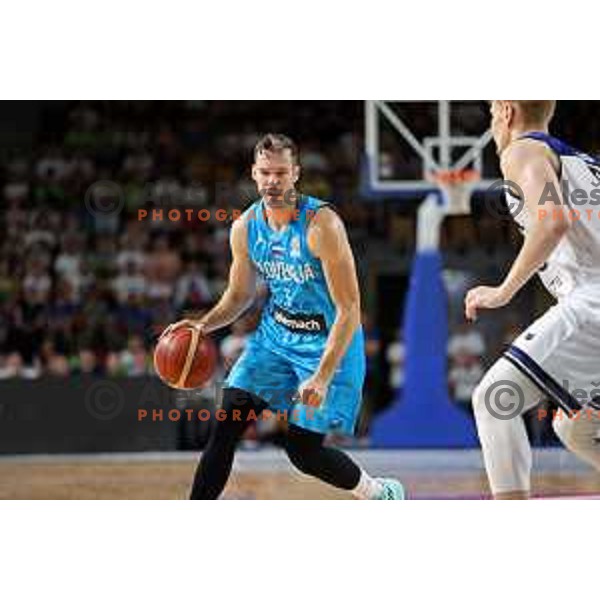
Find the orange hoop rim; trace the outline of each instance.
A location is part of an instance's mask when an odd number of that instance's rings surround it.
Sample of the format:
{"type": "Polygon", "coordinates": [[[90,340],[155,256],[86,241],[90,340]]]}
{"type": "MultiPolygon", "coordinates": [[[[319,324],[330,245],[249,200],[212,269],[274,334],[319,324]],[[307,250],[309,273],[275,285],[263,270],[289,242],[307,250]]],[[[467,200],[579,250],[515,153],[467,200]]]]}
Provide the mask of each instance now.
{"type": "Polygon", "coordinates": [[[480,173],[474,169],[448,169],[428,173],[428,179],[431,181],[436,183],[441,186],[456,185],[476,182],[481,179],[480,173]]]}

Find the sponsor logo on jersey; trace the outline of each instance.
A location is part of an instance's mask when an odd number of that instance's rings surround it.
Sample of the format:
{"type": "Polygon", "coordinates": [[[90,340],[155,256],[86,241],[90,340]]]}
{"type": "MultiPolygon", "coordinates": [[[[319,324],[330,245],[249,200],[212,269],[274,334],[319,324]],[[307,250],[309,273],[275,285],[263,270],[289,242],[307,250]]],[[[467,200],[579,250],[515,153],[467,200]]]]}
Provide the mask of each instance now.
{"type": "Polygon", "coordinates": [[[280,307],[275,305],[273,309],[273,317],[275,321],[290,330],[297,333],[312,334],[316,334],[326,331],[325,317],[321,314],[301,314],[291,313],[280,307]]]}
{"type": "Polygon", "coordinates": [[[588,168],[590,169],[592,175],[595,179],[596,180],[591,182],[594,187],[599,187],[600,185],[600,165],[596,164],[588,164],[588,168]]]}

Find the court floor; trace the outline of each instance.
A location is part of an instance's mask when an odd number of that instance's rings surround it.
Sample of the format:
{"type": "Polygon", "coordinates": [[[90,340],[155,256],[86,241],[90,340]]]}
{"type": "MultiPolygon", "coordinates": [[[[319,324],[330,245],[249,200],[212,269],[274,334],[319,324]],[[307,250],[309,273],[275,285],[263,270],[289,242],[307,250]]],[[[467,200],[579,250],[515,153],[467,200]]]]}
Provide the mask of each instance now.
{"type": "MultiPolygon", "coordinates": [[[[108,454],[104,455],[25,455],[0,457],[0,499],[185,499],[198,457],[195,452],[171,453],[108,454]]],[[[476,499],[489,497],[479,451],[473,450],[411,451],[388,451],[360,450],[351,452],[358,462],[375,475],[392,475],[404,482],[411,499],[476,499]]],[[[232,477],[224,494],[225,499],[352,499],[348,493],[337,490],[301,474],[290,466],[284,453],[279,450],[238,451],[232,477]]],[[[534,455],[534,495],[540,497],[563,497],[600,498],[600,476],[567,452],[559,449],[536,451],[534,455]]]]}

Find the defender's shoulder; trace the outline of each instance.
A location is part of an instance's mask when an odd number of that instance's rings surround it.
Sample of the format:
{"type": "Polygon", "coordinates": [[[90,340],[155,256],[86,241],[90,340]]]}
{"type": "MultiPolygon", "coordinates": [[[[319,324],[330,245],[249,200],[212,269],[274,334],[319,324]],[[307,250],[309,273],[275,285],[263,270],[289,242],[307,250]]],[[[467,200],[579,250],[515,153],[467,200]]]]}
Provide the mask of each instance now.
{"type": "Polygon", "coordinates": [[[559,161],[558,157],[545,142],[536,139],[526,138],[513,141],[503,152],[500,159],[502,173],[509,178],[511,174],[521,172],[528,166],[535,166],[544,163],[550,163],[555,170],[558,170],[559,165],[559,161]]]}

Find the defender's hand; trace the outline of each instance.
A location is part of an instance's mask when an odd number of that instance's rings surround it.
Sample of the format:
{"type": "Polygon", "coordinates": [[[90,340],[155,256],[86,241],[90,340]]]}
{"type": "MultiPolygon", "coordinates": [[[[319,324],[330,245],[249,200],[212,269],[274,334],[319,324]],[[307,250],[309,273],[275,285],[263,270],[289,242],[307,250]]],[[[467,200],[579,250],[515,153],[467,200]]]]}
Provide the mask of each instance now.
{"type": "Polygon", "coordinates": [[[508,303],[510,299],[501,287],[478,286],[469,290],[465,297],[465,315],[468,320],[473,321],[477,318],[477,314],[480,309],[492,309],[502,307],[508,303]]]}

